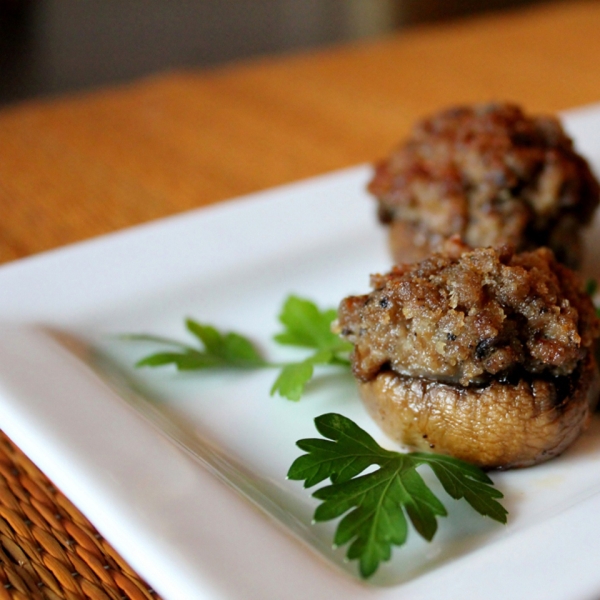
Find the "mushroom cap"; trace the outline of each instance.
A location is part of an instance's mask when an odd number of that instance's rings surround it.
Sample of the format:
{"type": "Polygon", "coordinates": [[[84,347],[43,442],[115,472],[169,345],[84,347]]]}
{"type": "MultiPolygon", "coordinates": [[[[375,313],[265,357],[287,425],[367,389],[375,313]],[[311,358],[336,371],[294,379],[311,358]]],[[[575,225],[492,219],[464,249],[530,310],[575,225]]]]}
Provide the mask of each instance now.
{"type": "Polygon", "coordinates": [[[382,371],[372,380],[359,383],[359,392],[370,415],[386,434],[396,441],[419,450],[451,455],[486,469],[526,467],[543,462],[560,454],[587,428],[596,405],[600,388],[600,379],[594,355],[590,353],[573,375],[551,379],[543,378],[522,379],[516,384],[494,382],[482,387],[466,387],[399,375],[391,371],[382,371]]]}

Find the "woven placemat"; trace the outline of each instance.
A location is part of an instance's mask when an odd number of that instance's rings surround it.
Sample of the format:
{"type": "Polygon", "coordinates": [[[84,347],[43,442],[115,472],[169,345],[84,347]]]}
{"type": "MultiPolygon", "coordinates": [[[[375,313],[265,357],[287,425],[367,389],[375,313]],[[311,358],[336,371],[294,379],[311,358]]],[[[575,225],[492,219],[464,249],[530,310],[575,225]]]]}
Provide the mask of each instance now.
{"type": "Polygon", "coordinates": [[[77,600],[81,599],[102,600],[159,600],[159,596],[149,588],[75,507],[5,435],[0,431],[0,600],[77,600]]]}

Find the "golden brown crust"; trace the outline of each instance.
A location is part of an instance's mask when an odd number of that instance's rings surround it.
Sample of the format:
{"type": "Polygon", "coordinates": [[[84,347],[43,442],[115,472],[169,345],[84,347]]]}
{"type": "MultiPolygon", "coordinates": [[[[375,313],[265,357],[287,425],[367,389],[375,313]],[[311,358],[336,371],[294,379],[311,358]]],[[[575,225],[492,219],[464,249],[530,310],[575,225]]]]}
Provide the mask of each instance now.
{"type": "Polygon", "coordinates": [[[390,240],[396,262],[420,260],[439,248],[440,242],[456,233],[472,246],[514,245],[520,251],[542,246],[550,246],[563,263],[576,267],[581,258],[579,229],[589,221],[599,201],[599,187],[586,161],[575,152],[572,142],[554,117],[529,117],[517,106],[510,104],[489,104],[451,108],[418,123],[408,140],[377,166],[368,190],[378,198],[381,222],[391,223],[390,240]]]}
{"type": "Polygon", "coordinates": [[[472,250],[452,239],[443,253],[437,253],[420,263],[397,265],[389,274],[373,276],[374,291],[367,295],[346,298],[340,305],[339,324],[343,337],[354,344],[353,371],[359,379],[366,381],[388,368],[404,375],[466,385],[483,383],[492,378],[513,378],[521,372],[558,376],[572,373],[591,348],[600,328],[594,307],[577,275],[556,261],[549,249],[539,249],[533,252],[515,253],[509,249],[480,248],[472,250]]]}

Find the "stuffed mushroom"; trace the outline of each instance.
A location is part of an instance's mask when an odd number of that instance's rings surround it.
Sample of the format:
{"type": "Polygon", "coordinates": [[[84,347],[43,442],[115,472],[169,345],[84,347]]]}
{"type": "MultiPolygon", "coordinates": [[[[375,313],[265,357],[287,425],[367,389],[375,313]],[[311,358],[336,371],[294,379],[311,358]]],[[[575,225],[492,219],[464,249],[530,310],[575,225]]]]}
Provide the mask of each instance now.
{"type": "Polygon", "coordinates": [[[399,442],[421,449],[449,454],[485,468],[523,467],[539,463],[563,452],[587,426],[598,398],[598,373],[593,348],[600,329],[595,310],[577,275],[557,261],[549,249],[518,253],[508,247],[471,249],[455,237],[446,242],[443,250],[416,264],[400,264],[387,274],[372,276],[373,291],[366,295],[348,297],[341,303],[338,322],[339,333],[353,344],[352,365],[365,406],[384,431],[399,442]]]}
{"type": "Polygon", "coordinates": [[[368,189],[377,198],[379,219],[389,225],[392,254],[396,262],[421,260],[440,247],[446,239],[457,233],[474,248],[510,244],[520,251],[549,246],[561,262],[576,269],[581,260],[580,229],[589,222],[599,200],[599,186],[586,160],[576,152],[572,142],[556,118],[544,116],[530,117],[514,104],[492,104],[458,107],[443,111],[417,124],[408,140],[378,165],[368,189]]]}

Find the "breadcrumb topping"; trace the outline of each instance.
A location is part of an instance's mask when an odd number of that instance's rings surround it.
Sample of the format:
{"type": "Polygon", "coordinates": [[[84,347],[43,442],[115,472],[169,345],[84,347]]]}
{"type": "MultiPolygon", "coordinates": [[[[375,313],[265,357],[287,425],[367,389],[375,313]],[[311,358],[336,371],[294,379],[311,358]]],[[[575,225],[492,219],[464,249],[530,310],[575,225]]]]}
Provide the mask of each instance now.
{"type": "Polygon", "coordinates": [[[530,252],[517,253],[508,247],[471,249],[455,238],[447,243],[443,252],[436,253],[418,264],[400,264],[386,274],[372,276],[373,293],[346,298],[340,305],[339,326],[342,336],[354,344],[353,371],[362,382],[372,379],[381,371],[391,369],[398,374],[463,385],[487,384],[491,379],[508,382],[518,380],[524,374],[554,377],[572,374],[590,350],[600,330],[594,307],[577,275],[557,261],[550,250],[543,248],[530,252]]]}

